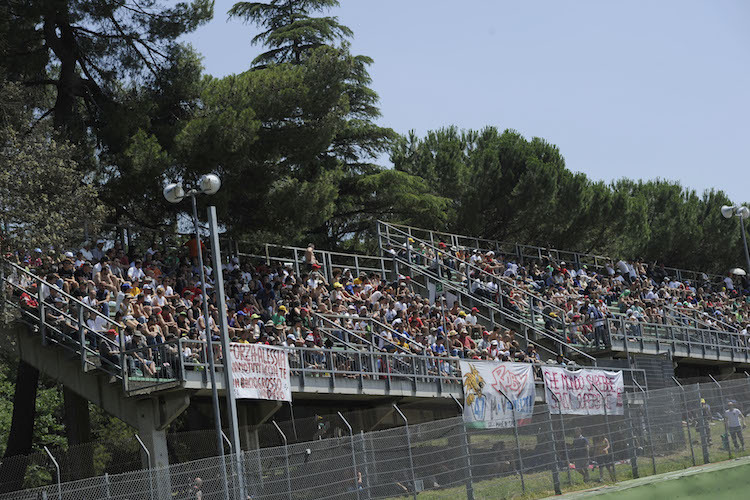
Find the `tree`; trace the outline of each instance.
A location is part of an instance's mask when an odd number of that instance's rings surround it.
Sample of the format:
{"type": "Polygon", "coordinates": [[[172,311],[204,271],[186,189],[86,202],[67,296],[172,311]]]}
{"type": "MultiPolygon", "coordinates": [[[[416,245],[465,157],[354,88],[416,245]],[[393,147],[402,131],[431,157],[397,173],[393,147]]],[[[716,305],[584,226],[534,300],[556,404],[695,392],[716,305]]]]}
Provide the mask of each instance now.
{"type": "Polygon", "coordinates": [[[257,2],[238,2],[229,11],[229,16],[240,18],[259,27],[263,30],[252,39],[252,43],[262,45],[270,49],[258,55],[251,63],[255,68],[263,68],[271,64],[290,62],[300,65],[313,49],[326,45],[331,46],[352,36],[353,32],[348,27],[341,25],[336,17],[312,17],[310,12],[326,10],[340,5],[338,0],[273,0],[267,3],[257,2]]]}

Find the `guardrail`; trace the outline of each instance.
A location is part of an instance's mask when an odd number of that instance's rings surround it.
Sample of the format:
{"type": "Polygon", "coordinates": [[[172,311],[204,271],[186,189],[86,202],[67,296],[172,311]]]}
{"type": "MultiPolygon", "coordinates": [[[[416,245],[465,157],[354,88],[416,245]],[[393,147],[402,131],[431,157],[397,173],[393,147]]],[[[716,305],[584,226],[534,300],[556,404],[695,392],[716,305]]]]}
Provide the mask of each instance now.
{"type": "Polygon", "coordinates": [[[640,352],[648,352],[655,349],[657,353],[668,352],[673,356],[741,362],[750,362],[750,348],[747,337],[737,333],[679,325],[668,325],[637,322],[627,320],[607,318],[606,323],[606,328],[612,344],[619,342],[626,353],[631,351],[640,352]]]}
{"type": "Polygon", "coordinates": [[[3,259],[0,263],[3,272],[1,279],[5,304],[19,312],[20,318],[38,329],[41,345],[53,344],[76,354],[80,361],[82,371],[100,370],[121,381],[125,393],[167,383],[173,385],[176,380],[166,355],[172,344],[168,343],[148,347],[126,348],[125,327],[101,312],[89,306],[63,290],[59,283],[52,284],[22,267],[3,259]],[[20,298],[25,292],[30,300],[24,301],[17,300],[14,296],[20,298]],[[59,300],[46,301],[47,297],[54,293],[59,300]],[[151,376],[147,377],[143,371],[152,369],[151,376]],[[114,336],[108,336],[109,329],[118,333],[114,336]],[[6,295],[9,290],[12,296],[6,295]]]}
{"type": "MultiPolygon", "coordinates": [[[[562,250],[544,247],[514,243],[430,230],[400,224],[388,223],[392,226],[401,228],[411,235],[421,235],[422,239],[430,240],[436,244],[441,241],[458,248],[478,249],[486,252],[490,250],[507,255],[513,255],[522,260],[535,259],[541,261],[546,256],[559,263],[560,261],[573,262],[579,267],[585,265],[592,266],[598,269],[604,269],[605,265],[610,262],[615,263],[617,259],[596,254],[562,250]]],[[[703,280],[703,273],[712,281],[721,280],[723,276],[695,271],[669,267],[665,267],[665,272],[681,281],[688,280],[696,283],[703,280]]]]}
{"type": "Polygon", "coordinates": [[[445,287],[449,287],[459,294],[463,294],[488,308],[550,340],[562,348],[571,351],[595,364],[596,358],[565,341],[569,327],[564,311],[555,305],[508,281],[504,278],[493,275],[465,261],[458,259],[441,259],[441,254],[446,255],[443,251],[422,240],[415,239],[399,229],[389,227],[387,223],[382,223],[383,231],[379,231],[379,238],[384,252],[392,252],[393,258],[411,268],[430,275],[432,279],[438,281],[445,287]],[[457,268],[459,263],[467,269],[473,269],[480,273],[485,280],[490,280],[494,285],[494,290],[485,294],[471,293],[472,282],[467,275],[466,280],[461,282],[453,281],[452,276],[458,272],[457,268]],[[529,318],[518,308],[508,307],[514,300],[509,293],[524,294],[530,298],[530,303],[528,308],[529,318]],[[434,255],[424,255],[411,245],[410,239],[434,253],[434,255]],[[546,330],[549,324],[559,325],[563,333],[546,330]],[[543,311],[542,307],[559,312],[555,317],[543,311]],[[537,317],[543,320],[544,327],[537,325],[537,317]]]}

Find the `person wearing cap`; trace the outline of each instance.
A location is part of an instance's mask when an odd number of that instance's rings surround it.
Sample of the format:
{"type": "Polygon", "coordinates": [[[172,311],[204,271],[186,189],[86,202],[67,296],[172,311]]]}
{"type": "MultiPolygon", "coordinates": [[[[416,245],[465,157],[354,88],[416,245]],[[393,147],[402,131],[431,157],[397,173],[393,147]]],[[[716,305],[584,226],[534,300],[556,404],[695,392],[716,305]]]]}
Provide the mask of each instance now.
{"type": "Polygon", "coordinates": [[[96,247],[91,250],[91,260],[96,261],[100,261],[104,255],[104,250],[103,250],[105,242],[103,239],[99,239],[96,244],[96,247]]]}
{"type": "Polygon", "coordinates": [[[477,344],[477,348],[480,352],[484,350],[489,350],[491,343],[490,332],[486,330],[482,330],[482,335],[480,340],[477,344]]]}
{"type": "Polygon", "coordinates": [[[287,318],[287,313],[288,311],[285,305],[279,305],[276,313],[272,315],[271,320],[274,326],[281,325],[286,326],[287,318]]]}
{"type": "Polygon", "coordinates": [[[466,327],[469,329],[469,333],[480,332],[483,330],[482,325],[478,325],[478,316],[479,310],[477,307],[473,307],[469,313],[464,317],[466,327]]]}

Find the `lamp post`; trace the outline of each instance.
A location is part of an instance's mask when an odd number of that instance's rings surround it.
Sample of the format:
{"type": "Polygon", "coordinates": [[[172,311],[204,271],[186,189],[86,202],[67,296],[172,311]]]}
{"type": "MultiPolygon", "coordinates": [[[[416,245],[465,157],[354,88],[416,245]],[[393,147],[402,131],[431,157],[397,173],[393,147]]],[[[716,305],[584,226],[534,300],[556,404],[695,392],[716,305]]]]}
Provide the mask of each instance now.
{"type": "Polygon", "coordinates": [[[721,207],[721,212],[724,217],[728,219],[734,216],[738,216],[740,223],[740,229],[742,237],[747,266],[747,272],[750,272],[750,253],[748,249],[747,241],[745,231],[744,223],[746,219],[750,218],[750,208],[743,206],[730,206],[726,205],[721,207]]]}
{"type": "Polygon", "coordinates": [[[187,192],[181,183],[170,183],[163,189],[164,198],[171,203],[179,203],[187,196],[191,198],[192,206],[192,215],[200,269],[200,273],[205,331],[209,369],[209,374],[212,392],[213,406],[217,444],[217,449],[220,455],[224,455],[220,410],[214,363],[213,347],[209,323],[209,315],[207,286],[204,265],[201,239],[200,239],[196,200],[196,195],[201,194],[211,195],[216,193],[220,187],[221,183],[219,177],[210,173],[201,177],[195,186],[187,185],[187,192]]]}

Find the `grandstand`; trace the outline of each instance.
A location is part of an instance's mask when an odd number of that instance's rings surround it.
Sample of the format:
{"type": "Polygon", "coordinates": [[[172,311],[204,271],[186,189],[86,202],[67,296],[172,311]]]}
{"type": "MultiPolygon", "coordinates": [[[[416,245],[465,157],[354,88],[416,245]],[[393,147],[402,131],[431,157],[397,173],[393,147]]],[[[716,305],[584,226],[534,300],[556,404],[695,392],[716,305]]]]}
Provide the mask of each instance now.
{"type": "MultiPolygon", "coordinates": [[[[722,277],[592,255],[480,239],[378,222],[379,255],[364,255],[289,246],[264,245],[261,251],[246,251],[234,242],[225,263],[207,263],[207,273],[224,272],[228,304],[227,318],[233,342],[282,346],[289,356],[294,409],[298,417],[356,409],[389,409],[395,403],[405,405],[410,424],[459,415],[463,391],[458,360],[467,359],[604,367],[623,371],[628,392],[676,386],[673,378],[740,373],[750,364],[747,340],[747,305],[722,277]]],[[[85,413],[88,400],[137,429],[149,451],[144,464],[157,468],[169,465],[166,433],[170,423],[188,408],[209,406],[208,358],[212,355],[220,371],[224,360],[221,351],[209,353],[203,333],[206,325],[217,336],[220,312],[212,305],[210,318],[204,317],[197,299],[210,287],[200,283],[191,247],[166,243],[140,248],[118,231],[111,239],[103,238],[100,245],[62,254],[20,250],[2,261],[4,302],[15,310],[18,319],[4,346],[13,348],[20,358],[60,382],[79,398],[78,410],[85,413]]],[[[276,402],[240,402],[240,419],[247,432],[242,448],[258,447],[260,426],[272,418],[295,418],[291,408],[276,402]]],[[[371,412],[352,424],[361,432],[377,429],[384,413],[371,412]]],[[[633,412],[643,412],[644,398],[632,397],[633,412]]],[[[544,404],[544,392],[539,385],[535,399],[544,404]]]]}

